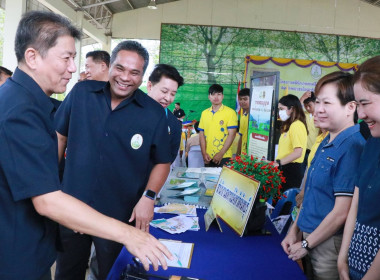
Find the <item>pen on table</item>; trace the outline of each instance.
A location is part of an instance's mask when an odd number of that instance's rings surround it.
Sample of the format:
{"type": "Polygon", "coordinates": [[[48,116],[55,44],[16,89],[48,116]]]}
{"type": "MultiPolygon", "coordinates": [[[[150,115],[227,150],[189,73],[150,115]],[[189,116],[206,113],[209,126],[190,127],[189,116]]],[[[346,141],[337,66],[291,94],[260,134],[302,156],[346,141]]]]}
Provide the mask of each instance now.
{"type": "Polygon", "coordinates": [[[178,255],[176,253],[174,254],[177,258],[177,262],[182,268],[182,264],[178,255]]]}

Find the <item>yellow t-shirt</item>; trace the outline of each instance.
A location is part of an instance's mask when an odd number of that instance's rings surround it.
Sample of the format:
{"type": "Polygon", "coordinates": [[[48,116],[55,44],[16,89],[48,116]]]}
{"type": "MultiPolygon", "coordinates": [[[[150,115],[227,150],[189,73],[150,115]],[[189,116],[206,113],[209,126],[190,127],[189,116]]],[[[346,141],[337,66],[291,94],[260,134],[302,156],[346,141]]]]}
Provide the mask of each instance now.
{"type": "Polygon", "coordinates": [[[186,133],[182,131],[181,135],[180,150],[181,151],[183,151],[185,147],[186,139],[186,133]]]}
{"type": "Polygon", "coordinates": [[[293,152],[295,148],[301,148],[303,149],[301,157],[292,162],[298,163],[302,163],[306,152],[307,140],[307,131],[305,125],[301,121],[297,120],[290,125],[290,129],[286,132],[281,134],[279,141],[278,152],[277,159],[281,159],[293,152]]]}
{"type": "MultiPolygon", "coordinates": [[[[206,151],[212,159],[215,154],[219,152],[222,148],[228,135],[228,130],[233,128],[237,129],[237,115],[235,111],[230,108],[226,106],[222,105],[217,112],[213,112],[211,107],[207,109],[202,112],[199,127],[199,129],[203,131],[206,139],[206,151]]],[[[230,147],[224,155],[223,158],[228,158],[232,157],[232,151],[230,147]]]]}
{"type": "Polygon", "coordinates": [[[242,114],[240,120],[240,124],[239,133],[241,138],[242,136],[242,140],[241,153],[247,153],[247,147],[248,129],[248,119],[249,115],[247,112],[246,114],[242,114]]]}
{"type": "Polygon", "coordinates": [[[314,157],[315,154],[320,144],[323,140],[328,134],[328,132],[324,132],[317,136],[316,140],[310,151],[308,158],[307,167],[310,167],[311,162],[314,157]]]}
{"type": "Polygon", "coordinates": [[[307,138],[307,149],[311,150],[315,142],[319,132],[319,129],[315,127],[314,122],[314,117],[310,114],[307,112],[305,112],[306,119],[306,123],[308,131],[309,132],[307,138]]]}

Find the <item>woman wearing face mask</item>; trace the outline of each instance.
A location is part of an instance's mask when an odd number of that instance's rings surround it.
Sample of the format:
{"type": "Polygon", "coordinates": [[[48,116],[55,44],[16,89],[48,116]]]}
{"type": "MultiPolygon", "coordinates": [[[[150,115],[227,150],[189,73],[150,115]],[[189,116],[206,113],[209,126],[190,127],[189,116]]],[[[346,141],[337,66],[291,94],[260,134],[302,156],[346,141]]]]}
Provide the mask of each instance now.
{"type": "Polygon", "coordinates": [[[369,138],[364,148],[357,172],[356,186],[351,206],[345,226],[342,245],[338,260],[338,267],[341,279],[380,279],[380,210],[379,206],[380,190],[380,77],[380,55],[368,60],[362,64],[354,75],[354,88],[355,98],[358,104],[358,117],[368,124],[372,137],[369,138]]]}
{"type": "Polygon", "coordinates": [[[294,261],[307,256],[311,265],[312,279],[339,279],[337,261],[342,239],[342,232],[349,210],[354,190],[356,174],[360,157],[365,141],[360,132],[359,125],[354,125],[354,119],[356,108],[356,104],[353,91],[352,74],[341,72],[333,72],[320,79],[315,87],[316,99],[315,113],[318,119],[320,128],[327,130],[329,133],[319,146],[309,168],[305,185],[305,194],[301,209],[295,222],[289,230],[287,235],[281,244],[286,254],[294,261]]]}
{"type": "Polygon", "coordinates": [[[281,131],[281,135],[279,140],[278,153],[275,164],[283,171],[283,175],[286,179],[286,183],[282,186],[284,191],[290,188],[296,187],[300,187],[303,175],[301,165],[304,159],[307,143],[307,133],[306,121],[302,106],[299,100],[296,96],[290,94],[283,97],[279,100],[278,110],[279,108],[279,116],[282,122],[281,131]]]}

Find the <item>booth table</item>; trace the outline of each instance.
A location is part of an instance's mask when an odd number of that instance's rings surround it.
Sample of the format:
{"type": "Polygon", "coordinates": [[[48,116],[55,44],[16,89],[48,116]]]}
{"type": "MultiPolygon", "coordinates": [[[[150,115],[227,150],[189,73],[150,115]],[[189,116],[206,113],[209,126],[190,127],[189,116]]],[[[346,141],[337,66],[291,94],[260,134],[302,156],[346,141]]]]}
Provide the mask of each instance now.
{"type": "MultiPolygon", "coordinates": [[[[171,234],[156,228],[150,227],[150,233],[157,238],[166,239],[179,240],[183,242],[194,243],[194,249],[189,269],[170,267],[165,271],[160,268],[156,273],[151,267],[148,273],[163,276],[177,275],[209,280],[224,279],[286,279],[297,280],[306,278],[297,263],[289,259],[282,249],[280,244],[284,236],[280,236],[272,225],[270,221],[267,222],[266,227],[272,234],[240,237],[230,228],[224,222],[220,221],[223,232],[220,232],[218,227],[214,223],[210,228],[208,232],[205,231],[204,216],[206,209],[197,209],[197,215],[199,218],[200,231],[189,231],[179,234],[171,234]]],[[[119,280],[121,273],[128,263],[133,263],[132,257],[127,250],[123,248],[108,276],[108,280],[119,280]]],[[[174,215],[156,213],[154,219],[174,217],[174,215]]],[[[156,279],[152,277],[148,279],[156,279]]]]}

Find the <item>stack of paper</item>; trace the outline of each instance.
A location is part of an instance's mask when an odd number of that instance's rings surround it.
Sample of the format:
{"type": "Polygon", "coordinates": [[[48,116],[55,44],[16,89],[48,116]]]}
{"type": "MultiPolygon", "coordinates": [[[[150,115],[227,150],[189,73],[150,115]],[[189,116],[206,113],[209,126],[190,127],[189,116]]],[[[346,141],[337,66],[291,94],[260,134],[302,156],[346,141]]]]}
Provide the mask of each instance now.
{"type": "Polygon", "coordinates": [[[155,213],[164,213],[181,215],[192,216],[197,216],[196,209],[195,205],[187,205],[175,203],[173,203],[160,207],[155,207],[154,210],[155,213]]]}
{"type": "Polygon", "coordinates": [[[199,230],[199,226],[198,219],[197,217],[189,217],[180,215],[169,219],[159,219],[151,221],[150,225],[156,228],[159,228],[163,230],[172,234],[175,234],[182,233],[188,230],[199,230]]]}

